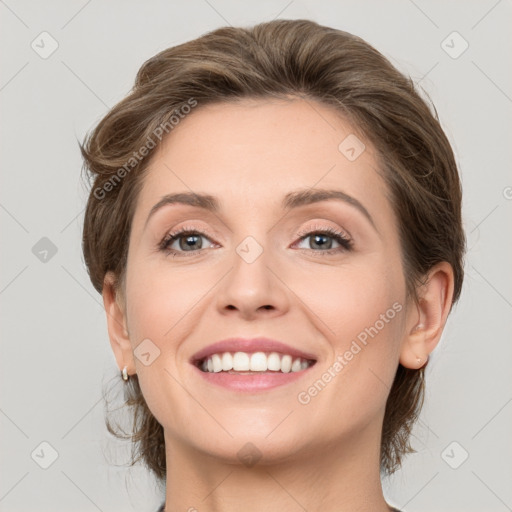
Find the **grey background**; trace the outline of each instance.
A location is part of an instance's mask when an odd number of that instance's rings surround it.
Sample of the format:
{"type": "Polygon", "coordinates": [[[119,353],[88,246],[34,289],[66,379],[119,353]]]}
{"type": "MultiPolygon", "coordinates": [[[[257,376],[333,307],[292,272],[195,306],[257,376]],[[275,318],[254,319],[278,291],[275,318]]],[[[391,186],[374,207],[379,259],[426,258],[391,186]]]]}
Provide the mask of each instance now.
{"type": "Polygon", "coordinates": [[[1,75],[0,82],[2,171],[0,193],[0,218],[2,233],[0,289],[1,319],[0,396],[0,511],[154,511],[163,498],[144,468],[123,468],[130,447],[113,439],[104,428],[102,386],[110,379],[121,379],[108,340],[102,301],[88,280],[79,245],[87,190],[80,180],[81,161],[77,142],[130,89],[139,66],[158,51],[223,25],[246,25],[276,18],[307,18],[358,34],[376,47],[400,69],[412,76],[432,98],[459,162],[464,186],[464,218],[469,247],[463,296],[451,316],[441,342],[432,357],[427,372],[428,389],[426,403],[412,440],[419,453],[409,456],[402,470],[384,483],[387,500],[408,512],[457,511],[503,512],[512,509],[512,413],[511,274],[512,248],[510,243],[512,208],[511,142],[512,80],[510,64],[512,7],[511,1],[314,1],[298,0],[238,2],[228,0],[156,1],[0,1],[1,75]],[[45,59],[30,46],[33,41],[48,52],[52,43],[40,33],[46,30],[59,45],[56,51],[45,59]],[[457,31],[470,46],[455,59],[464,42],[451,32],[457,31]]]}

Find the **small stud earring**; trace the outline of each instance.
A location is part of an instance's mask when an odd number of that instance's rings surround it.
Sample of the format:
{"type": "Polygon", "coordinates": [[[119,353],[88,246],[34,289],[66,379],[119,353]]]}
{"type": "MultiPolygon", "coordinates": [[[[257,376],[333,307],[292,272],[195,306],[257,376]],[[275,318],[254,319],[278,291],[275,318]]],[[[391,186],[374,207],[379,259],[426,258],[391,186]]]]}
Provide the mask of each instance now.
{"type": "Polygon", "coordinates": [[[129,380],[129,376],[127,370],[127,366],[125,366],[122,371],[122,378],[125,382],[129,380]]]}
{"type": "MultiPolygon", "coordinates": [[[[417,364],[421,366],[419,367],[425,366],[421,364],[423,359],[421,358],[417,358],[417,364]]],[[[428,354],[425,359],[425,364],[426,364],[429,358],[428,354]]]]}

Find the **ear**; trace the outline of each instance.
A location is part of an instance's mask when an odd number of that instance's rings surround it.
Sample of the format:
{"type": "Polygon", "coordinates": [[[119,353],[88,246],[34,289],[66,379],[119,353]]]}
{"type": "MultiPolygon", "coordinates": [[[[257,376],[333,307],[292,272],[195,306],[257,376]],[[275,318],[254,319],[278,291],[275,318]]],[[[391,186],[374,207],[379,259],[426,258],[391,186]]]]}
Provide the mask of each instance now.
{"type": "Polygon", "coordinates": [[[402,344],[400,355],[400,363],[405,367],[413,369],[419,369],[427,362],[429,354],[434,350],[440,340],[451,307],[454,285],[453,269],[449,263],[443,262],[437,264],[430,270],[426,282],[418,289],[419,304],[410,309],[406,323],[406,334],[402,344]]]}
{"type": "Polygon", "coordinates": [[[102,293],[105,310],[107,318],[107,324],[110,343],[116,359],[120,372],[126,365],[129,376],[136,373],[132,347],[130,342],[126,319],[125,302],[115,288],[116,280],[114,273],[110,271],[105,274],[102,293]]]}

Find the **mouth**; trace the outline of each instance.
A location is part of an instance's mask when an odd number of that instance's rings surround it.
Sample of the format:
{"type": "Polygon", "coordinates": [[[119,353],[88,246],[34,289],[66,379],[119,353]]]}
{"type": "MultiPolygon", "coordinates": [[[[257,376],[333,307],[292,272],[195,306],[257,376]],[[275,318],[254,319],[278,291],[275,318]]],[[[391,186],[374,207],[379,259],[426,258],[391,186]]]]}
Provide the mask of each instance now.
{"type": "Polygon", "coordinates": [[[202,381],[210,385],[222,387],[230,391],[252,393],[263,393],[281,386],[287,386],[304,378],[319,359],[314,353],[305,351],[301,348],[272,339],[263,337],[252,339],[240,338],[229,338],[204,347],[191,357],[190,362],[196,370],[196,375],[200,376],[202,381]]]}
{"type": "Polygon", "coordinates": [[[316,363],[316,359],[307,359],[273,351],[271,352],[239,352],[226,352],[216,353],[201,359],[196,360],[193,364],[201,371],[205,373],[220,373],[236,375],[250,375],[273,374],[298,373],[305,371],[316,363]]]}

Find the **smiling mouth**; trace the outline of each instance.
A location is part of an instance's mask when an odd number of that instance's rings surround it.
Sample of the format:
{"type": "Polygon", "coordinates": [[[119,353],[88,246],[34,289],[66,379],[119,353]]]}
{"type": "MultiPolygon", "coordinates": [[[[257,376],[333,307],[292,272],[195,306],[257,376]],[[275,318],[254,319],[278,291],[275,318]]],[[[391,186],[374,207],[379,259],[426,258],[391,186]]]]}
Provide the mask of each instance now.
{"type": "Polygon", "coordinates": [[[240,352],[225,352],[223,353],[213,354],[196,362],[195,365],[202,371],[206,373],[224,373],[240,375],[253,375],[265,373],[290,373],[303,371],[309,368],[315,364],[317,360],[306,359],[276,352],[256,352],[252,353],[240,352]]]}

